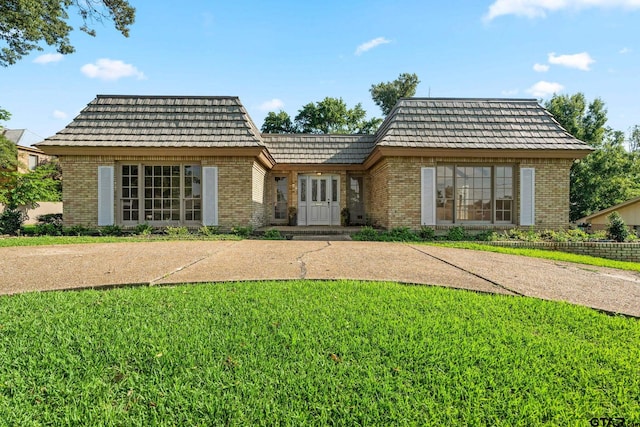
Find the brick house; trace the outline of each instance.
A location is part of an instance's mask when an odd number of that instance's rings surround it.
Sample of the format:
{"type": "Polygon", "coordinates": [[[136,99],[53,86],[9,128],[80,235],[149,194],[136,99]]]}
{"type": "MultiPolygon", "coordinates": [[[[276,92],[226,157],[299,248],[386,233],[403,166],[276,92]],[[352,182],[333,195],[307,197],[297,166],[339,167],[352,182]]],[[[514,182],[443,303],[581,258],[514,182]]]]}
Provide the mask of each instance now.
{"type": "Polygon", "coordinates": [[[291,209],[296,213],[296,225],[340,225],[342,211],[348,209],[351,224],[372,224],[387,228],[405,226],[416,229],[423,225],[444,228],[456,225],[478,229],[522,226],[555,229],[569,225],[569,172],[572,162],[589,154],[591,147],[569,135],[536,100],[415,98],[401,99],[374,135],[261,134],[237,97],[115,96],[98,96],[64,129],[38,145],[45,153],[58,156],[64,175],[64,218],[66,225],[101,226],[115,224],[126,227],[146,222],[154,226],[181,225],[192,227],[215,224],[226,230],[235,225],[287,224],[291,209]]]}

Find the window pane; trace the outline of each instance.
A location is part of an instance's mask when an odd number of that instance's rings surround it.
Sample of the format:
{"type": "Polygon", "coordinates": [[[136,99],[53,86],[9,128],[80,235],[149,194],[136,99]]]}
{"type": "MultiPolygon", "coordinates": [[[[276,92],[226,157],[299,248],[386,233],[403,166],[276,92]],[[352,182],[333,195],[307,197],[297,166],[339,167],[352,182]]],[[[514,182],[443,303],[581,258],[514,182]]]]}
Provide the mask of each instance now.
{"type": "Polygon", "coordinates": [[[333,202],[337,202],[338,200],[338,180],[336,179],[332,179],[332,200],[333,202]]]}
{"type": "Polygon", "coordinates": [[[494,169],[496,170],[495,183],[495,198],[496,202],[495,213],[495,218],[496,222],[512,222],[513,202],[513,168],[510,166],[498,166],[494,169]]]}
{"type": "Polygon", "coordinates": [[[318,200],[318,180],[316,179],[312,179],[311,191],[312,195],[312,200],[313,202],[317,202],[318,200]]]}
{"type": "Polygon", "coordinates": [[[328,200],[327,195],[327,181],[326,179],[322,179],[320,182],[320,193],[321,191],[320,197],[320,201],[323,202],[327,201],[328,200]]]}
{"type": "Polygon", "coordinates": [[[275,184],[276,188],[274,204],[274,219],[279,220],[284,220],[288,218],[288,179],[285,177],[275,177],[275,184]]]}
{"type": "Polygon", "coordinates": [[[485,167],[475,166],[473,167],[457,167],[455,184],[456,194],[455,210],[456,214],[456,221],[491,222],[491,167],[485,167]]]}
{"type": "Polygon", "coordinates": [[[300,179],[300,190],[299,188],[300,200],[302,202],[306,202],[307,198],[307,179],[308,178],[304,177],[300,179]]]}
{"type": "Polygon", "coordinates": [[[438,166],[436,169],[436,212],[438,221],[447,222],[453,221],[454,195],[454,170],[453,166],[438,166]]]}

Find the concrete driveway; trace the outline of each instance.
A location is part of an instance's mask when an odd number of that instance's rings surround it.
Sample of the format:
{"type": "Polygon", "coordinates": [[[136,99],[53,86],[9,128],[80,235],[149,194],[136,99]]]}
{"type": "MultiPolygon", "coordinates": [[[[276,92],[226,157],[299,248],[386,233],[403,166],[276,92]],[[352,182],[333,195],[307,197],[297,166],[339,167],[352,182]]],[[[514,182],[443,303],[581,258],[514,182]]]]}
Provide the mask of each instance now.
{"type": "Polygon", "coordinates": [[[22,292],[140,284],[151,285],[182,283],[279,279],[351,279],[376,280],[444,286],[477,291],[564,301],[611,312],[640,317],[640,274],[619,270],[484,252],[399,243],[332,241],[277,241],[246,240],[242,241],[186,241],[95,244],[0,248],[0,294],[13,294],[22,292]]]}

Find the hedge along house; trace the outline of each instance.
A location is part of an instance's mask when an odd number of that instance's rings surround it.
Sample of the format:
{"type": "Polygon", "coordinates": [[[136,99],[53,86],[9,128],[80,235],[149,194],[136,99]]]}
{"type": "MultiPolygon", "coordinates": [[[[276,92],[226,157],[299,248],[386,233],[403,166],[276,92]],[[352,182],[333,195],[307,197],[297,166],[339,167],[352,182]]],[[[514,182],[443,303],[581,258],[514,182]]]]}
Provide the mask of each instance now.
{"type": "Polygon", "coordinates": [[[294,212],[296,225],[340,225],[342,213],[348,211],[351,224],[371,223],[386,228],[432,226],[443,228],[459,225],[469,228],[508,228],[512,227],[563,228],[569,225],[569,172],[572,162],[589,154],[591,147],[569,135],[536,100],[408,98],[400,100],[374,135],[260,134],[237,97],[113,96],[98,96],[63,130],[38,145],[45,153],[59,156],[64,176],[64,220],[66,225],[102,226],[115,224],[127,227],[146,222],[154,226],[181,225],[192,227],[214,224],[226,229],[236,225],[260,226],[287,223],[294,212]]]}

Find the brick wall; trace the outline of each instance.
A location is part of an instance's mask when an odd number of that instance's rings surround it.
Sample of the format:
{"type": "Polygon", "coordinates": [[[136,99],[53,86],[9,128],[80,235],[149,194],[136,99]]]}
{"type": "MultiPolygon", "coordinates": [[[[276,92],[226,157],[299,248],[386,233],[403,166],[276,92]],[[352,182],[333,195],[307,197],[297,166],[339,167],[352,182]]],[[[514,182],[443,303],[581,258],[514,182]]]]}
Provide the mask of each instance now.
{"type": "Polygon", "coordinates": [[[614,260],[634,262],[640,262],[640,243],[619,243],[597,242],[483,242],[483,244],[487,244],[495,246],[506,247],[532,248],[534,249],[553,250],[582,255],[586,255],[614,260]]]}
{"type": "Polygon", "coordinates": [[[370,171],[371,184],[368,211],[379,225],[386,228],[405,226],[417,230],[420,226],[421,214],[420,199],[421,193],[420,172],[422,167],[433,167],[439,164],[457,164],[490,165],[509,164],[514,166],[514,189],[515,203],[513,215],[514,227],[519,221],[519,167],[533,167],[536,171],[536,229],[560,229],[569,227],[569,173],[572,160],[562,159],[452,158],[388,157],[382,160],[370,171]]]}
{"type": "MultiPolygon", "coordinates": [[[[370,216],[373,225],[382,227],[389,228],[389,209],[390,203],[389,196],[390,196],[388,184],[390,179],[390,167],[388,159],[382,159],[369,171],[367,183],[370,184],[366,187],[365,208],[365,213],[370,216]]],[[[410,193],[406,192],[404,194],[408,195],[410,193]]]]}
{"type": "MultiPolygon", "coordinates": [[[[98,220],[97,209],[97,176],[98,166],[115,166],[118,162],[157,164],[191,163],[218,167],[218,214],[220,228],[228,229],[235,225],[252,225],[257,227],[264,224],[264,199],[260,200],[261,192],[264,196],[264,169],[251,157],[203,157],[137,156],[61,156],[60,161],[64,178],[63,186],[64,222],[66,226],[80,225],[85,226],[95,226],[98,220]]],[[[118,183],[118,174],[116,169],[115,179],[116,211],[117,213],[118,183]]]]}

